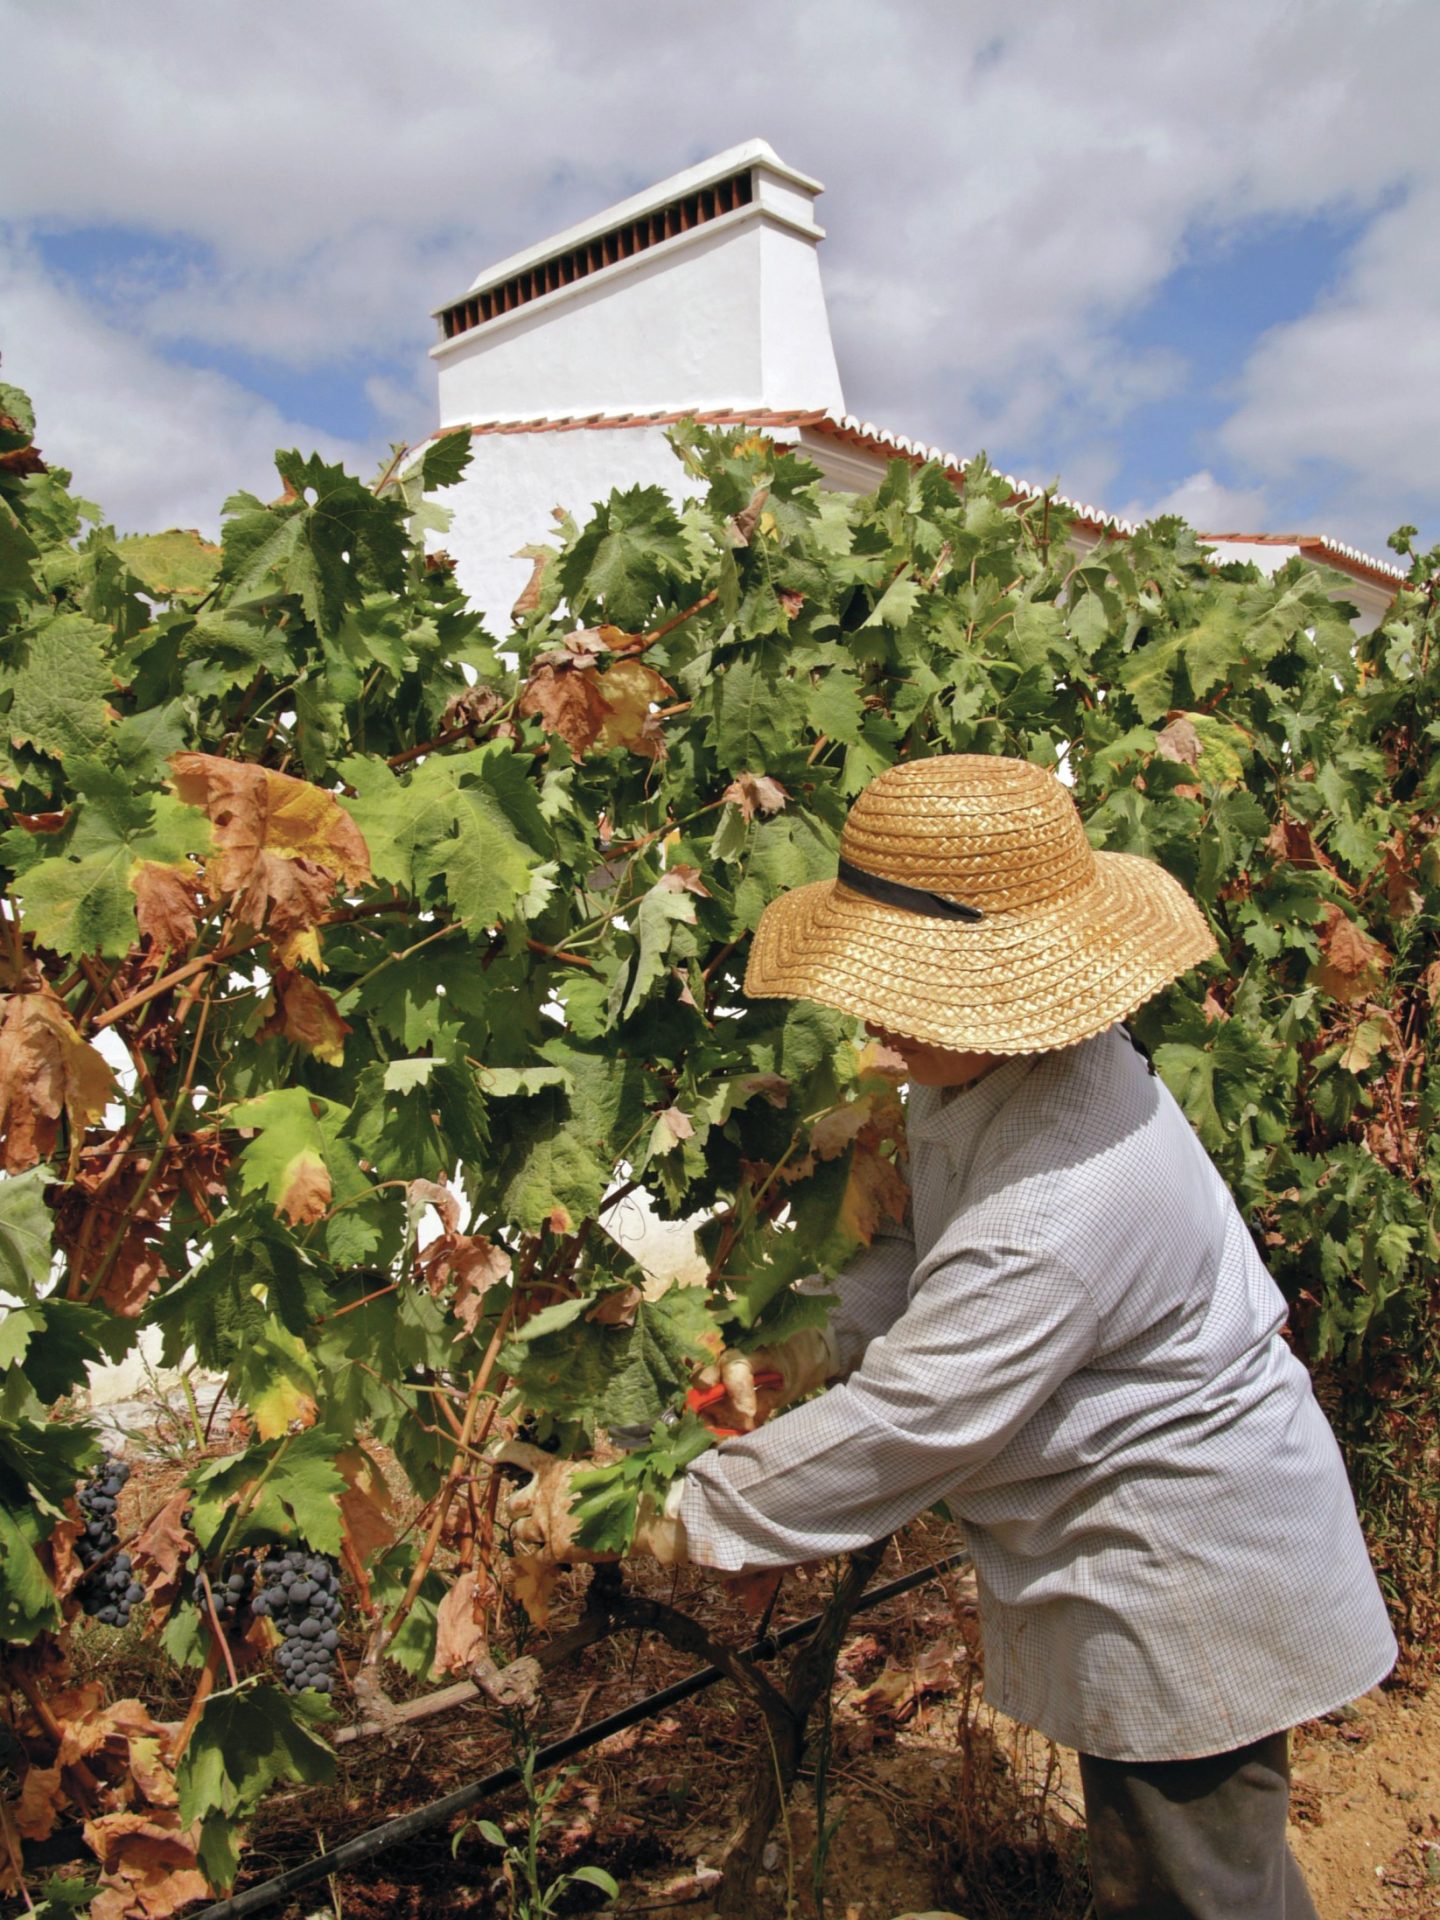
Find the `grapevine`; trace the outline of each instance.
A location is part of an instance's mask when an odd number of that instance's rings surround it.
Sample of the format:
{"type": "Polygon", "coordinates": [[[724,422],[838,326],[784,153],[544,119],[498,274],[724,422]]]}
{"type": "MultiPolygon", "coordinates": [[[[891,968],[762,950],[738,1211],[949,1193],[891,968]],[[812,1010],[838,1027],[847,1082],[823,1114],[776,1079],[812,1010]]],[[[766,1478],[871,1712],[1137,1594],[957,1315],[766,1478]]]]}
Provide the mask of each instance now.
{"type": "MultiPolygon", "coordinates": [[[[1082,550],[1050,501],[1020,499],[978,460],[963,484],[899,460],[872,497],[829,495],[801,455],[755,434],[677,427],[676,495],[638,487],[559,522],[505,633],[488,634],[425,534],[469,457],[466,434],[446,434],[374,490],[321,459],[280,453],[275,499],[235,495],[216,546],[181,531],[119,538],[38,451],[28,402],[0,387],[0,1176],[0,1710],[30,1766],[22,1839],[81,1829],[103,1880],[95,1920],[124,1915],[160,1834],[185,1899],[234,1881],[245,1827],[270,1791],[326,1777],[325,1702],[382,1726],[396,1668],[422,1683],[483,1671],[505,1563],[487,1457],[516,1430],[575,1459],[613,1432],[644,1440],[588,1483],[589,1545],[623,1547],[636,1511],[710,1441],[683,1413],[692,1376],[717,1345],[766,1346],[827,1311],[801,1277],[831,1274],[905,1205],[903,1113],[893,1084],[838,1014],[743,996],[747,941],[769,900],[832,873],[846,806],[884,766],[937,752],[1008,752],[1066,771],[1095,844],[1160,860],[1197,896],[1217,935],[1218,959],[1144,1009],[1135,1026],[1234,1192],[1292,1306],[1292,1333],[1342,1437],[1396,1620],[1419,1659],[1433,1626],[1437,1112],[1431,1061],[1440,899],[1436,557],[1397,537],[1412,574],[1382,627],[1358,642],[1337,581],[1308,566],[1216,569],[1177,520],[1082,550]],[[223,1387],[244,1435],[196,1450],[174,1495],[115,1533],[121,1473],[74,1405],[93,1366],[124,1357],[143,1332],[223,1387]],[[189,1710],[131,1767],[122,1738],[85,1742],[90,1702],[68,1667],[79,1613],[150,1635],[193,1690],[189,1710]],[[647,1283],[621,1220],[640,1201],[660,1221],[695,1220],[707,1285],[647,1283]],[[60,1753],[105,1750],[86,1778],[60,1753]]],[[[518,1598],[543,1622],[549,1585],[522,1570],[518,1598]]]]}

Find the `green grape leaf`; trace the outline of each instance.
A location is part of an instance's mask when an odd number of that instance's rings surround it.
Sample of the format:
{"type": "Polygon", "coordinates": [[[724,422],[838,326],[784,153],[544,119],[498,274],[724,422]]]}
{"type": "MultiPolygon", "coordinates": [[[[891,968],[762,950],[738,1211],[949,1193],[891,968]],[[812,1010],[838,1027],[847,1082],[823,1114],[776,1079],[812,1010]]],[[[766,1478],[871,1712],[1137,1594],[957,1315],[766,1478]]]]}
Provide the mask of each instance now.
{"type": "Polygon", "coordinates": [[[0,1288],[23,1299],[34,1299],[49,1278],[52,1255],[53,1218],[44,1200],[44,1188],[55,1178],[49,1166],[37,1166],[23,1173],[0,1177],[0,1288]]]}
{"type": "Polygon", "coordinates": [[[206,1701],[176,1773],[181,1821],[200,1828],[199,1859],[213,1887],[224,1892],[233,1884],[239,1864],[238,1829],[273,1787],[327,1785],[335,1778],[334,1755],[312,1729],[320,1712],[272,1686],[245,1685],[213,1693],[206,1701]]]}

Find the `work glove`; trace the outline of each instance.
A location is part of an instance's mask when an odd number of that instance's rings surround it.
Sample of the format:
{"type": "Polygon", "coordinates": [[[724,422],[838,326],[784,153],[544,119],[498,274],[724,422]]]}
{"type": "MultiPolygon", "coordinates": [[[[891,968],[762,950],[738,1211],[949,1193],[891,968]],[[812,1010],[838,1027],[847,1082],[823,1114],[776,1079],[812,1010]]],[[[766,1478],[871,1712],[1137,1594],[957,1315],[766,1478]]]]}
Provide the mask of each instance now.
{"type": "Polygon", "coordinates": [[[773,1346],[744,1352],[728,1348],[696,1377],[702,1392],[717,1385],[724,1389],[724,1400],[707,1400],[702,1416],[711,1427],[747,1432],[830,1379],[838,1369],[838,1357],[829,1331],[822,1328],[806,1328],[773,1346]]]}
{"type": "MultiPolygon", "coordinates": [[[[490,1457],[496,1465],[520,1468],[531,1476],[525,1483],[504,1488],[497,1506],[497,1522],[507,1531],[517,1555],[533,1563],[603,1562],[622,1557],[613,1552],[588,1549],[577,1542],[578,1522],[572,1511],[575,1476],[590,1470],[587,1463],[561,1459],[524,1441],[506,1440],[490,1457]]],[[[677,1513],[683,1482],[678,1479],[671,1485],[663,1508],[642,1496],[629,1554],[646,1554],[665,1565],[683,1564],[686,1559],[684,1526],[677,1513]]]]}

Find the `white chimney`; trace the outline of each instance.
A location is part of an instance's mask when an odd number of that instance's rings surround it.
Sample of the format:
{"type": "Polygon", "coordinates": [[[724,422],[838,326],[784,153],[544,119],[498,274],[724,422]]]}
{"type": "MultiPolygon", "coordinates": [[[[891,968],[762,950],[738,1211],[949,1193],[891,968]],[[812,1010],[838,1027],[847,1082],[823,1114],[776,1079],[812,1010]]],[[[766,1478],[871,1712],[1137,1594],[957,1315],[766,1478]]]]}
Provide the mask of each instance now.
{"type": "Polygon", "coordinates": [[[727,409],[821,409],[839,416],[844,408],[816,254],[824,232],[813,216],[821,184],[784,164],[765,141],[755,140],[729,150],[486,270],[461,297],[436,310],[443,338],[432,351],[438,370],[440,426],[542,419],[582,414],[727,409]]]}

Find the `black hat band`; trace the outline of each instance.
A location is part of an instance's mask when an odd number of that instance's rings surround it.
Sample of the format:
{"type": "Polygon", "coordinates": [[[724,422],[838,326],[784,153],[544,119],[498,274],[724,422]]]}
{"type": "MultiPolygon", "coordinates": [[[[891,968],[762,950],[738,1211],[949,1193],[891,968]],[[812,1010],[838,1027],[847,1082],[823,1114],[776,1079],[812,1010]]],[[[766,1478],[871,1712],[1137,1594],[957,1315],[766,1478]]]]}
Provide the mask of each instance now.
{"type": "Polygon", "coordinates": [[[838,865],[838,880],[850,890],[879,904],[917,915],[971,923],[982,921],[985,916],[982,910],[939,893],[917,888],[870,873],[841,858],[838,865]]]}

